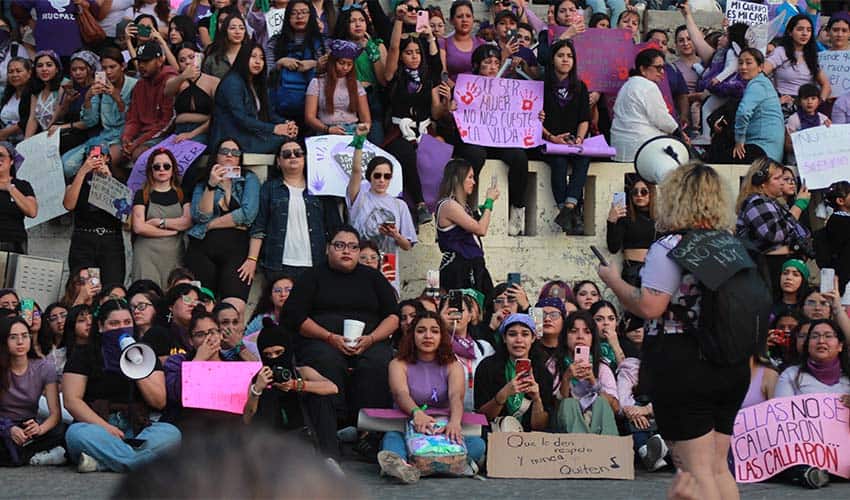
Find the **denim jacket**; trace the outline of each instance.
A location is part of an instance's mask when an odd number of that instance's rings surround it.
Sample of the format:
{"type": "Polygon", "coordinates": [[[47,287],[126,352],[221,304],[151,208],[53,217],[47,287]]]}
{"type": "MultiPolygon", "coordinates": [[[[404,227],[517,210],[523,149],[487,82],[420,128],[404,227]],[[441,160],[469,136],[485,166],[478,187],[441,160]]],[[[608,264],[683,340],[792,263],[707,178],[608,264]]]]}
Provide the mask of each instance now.
{"type": "Polygon", "coordinates": [[[100,123],[103,129],[99,136],[105,141],[116,140],[120,138],[124,128],[126,111],[130,107],[132,91],[138,80],[125,74],[124,81],[120,94],[126,110],[121,113],[115,100],[108,94],[96,95],[92,97],[89,110],[82,106],[80,117],[87,129],[94,127],[100,123]]]}
{"type": "MultiPolygon", "coordinates": [[[[258,211],[260,185],[258,177],[251,171],[243,170],[244,176],[232,180],[232,198],[239,201],[240,207],[230,213],[234,222],[238,226],[249,226],[253,223],[258,211]]],[[[215,189],[213,208],[212,213],[206,212],[201,212],[199,205],[206,186],[206,182],[199,182],[195,187],[193,194],[191,206],[191,214],[194,225],[186,232],[190,236],[200,240],[204,239],[210,221],[222,215],[219,202],[224,197],[224,191],[220,186],[215,189]]]]}
{"type": "MultiPolygon", "coordinates": [[[[281,178],[272,178],[263,183],[259,196],[259,212],[251,229],[251,237],[264,240],[260,256],[260,266],[265,270],[278,271],[283,269],[282,263],[288,218],[288,211],[290,195],[289,190],[281,178]]],[[[341,224],[341,218],[333,199],[311,195],[305,190],[304,195],[313,266],[325,262],[325,249],[328,232],[341,224]]]]}

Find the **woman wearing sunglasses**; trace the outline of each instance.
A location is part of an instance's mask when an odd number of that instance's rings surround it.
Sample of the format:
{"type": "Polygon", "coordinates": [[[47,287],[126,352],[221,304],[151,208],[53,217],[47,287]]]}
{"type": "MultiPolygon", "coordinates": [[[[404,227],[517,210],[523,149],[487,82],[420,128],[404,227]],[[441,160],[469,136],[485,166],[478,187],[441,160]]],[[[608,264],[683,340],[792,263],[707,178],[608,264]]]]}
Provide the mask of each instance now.
{"type": "Polygon", "coordinates": [[[190,205],[179,185],[177,171],[177,162],[171,151],[161,147],[148,157],[145,172],[145,181],[141,189],[136,192],[133,202],[132,229],[135,236],[133,244],[133,266],[132,274],[134,279],[149,279],[160,285],[165,285],[169,271],[182,264],[183,250],[182,232],[190,228],[192,224],[190,205]]]}
{"type": "Polygon", "coordinates": [[[623,267],[621,274],[624,281],[636,287],[640,287],[640,270],[643,266],[649,247],[656,238],[655,222],[653,214],[656,193],[655,186],[638,179],[628,186],[627,204],[612,203],[607,220],[607,230],[606,239],[609,252],[616,253],[623,249],[623,267]]]}
{"type": "Polygon", "coordinates": [[[325,262],[325,247],[328,240],[327,233],[342,222],[335,204],[330,198],[313,196],[306,191],[306,164],[305,151],[299,142],[291,138],[285,138],[277,153],[276,163],[277,169],[271,169],[269,179],[265,181],[260,190],[257,216],[251,228],[248,253],[238,270],[238,278],[248,286],[252,283],[258,264],[269,278],[285,273],[296,278],[309,268],[325,262]]]}

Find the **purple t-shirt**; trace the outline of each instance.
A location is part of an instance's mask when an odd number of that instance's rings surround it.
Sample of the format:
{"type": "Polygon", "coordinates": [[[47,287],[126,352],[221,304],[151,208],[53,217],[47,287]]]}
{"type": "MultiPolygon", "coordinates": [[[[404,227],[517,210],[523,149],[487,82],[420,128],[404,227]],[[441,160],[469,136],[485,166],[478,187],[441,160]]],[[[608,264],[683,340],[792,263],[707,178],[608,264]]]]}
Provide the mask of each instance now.
{"type": "Polygon", "coordinates": [[[38,410],[38,403],[46,385],[57,382],[56,370],[52,363],[44,359],[29,359],[27,371],[20,376],[12,373],[9,390],[0,397],[0,418],[8,418],[14,421],[28,420],[36,417],[38,410]]]}
{"type": "MultiPolygon", "coordinates": [[[[774,66],[774,80],[777,91],[780,95],[784,95],[797,96],[799,89],[801,85],[814,82],[814,78],[805,62],[801,59],[792,66],[793,61],[789,59],[785,52],[785,48],[780,46],[775,48],[771,54],[766,60],[774,66]]],[[[796,55],[801,56],[802,52],[796,55]]]]}
{"type": "Polygon", "coordinates": [[[446,54],[446,69],[450,79],[455,81],[458,74],[468,73],[472,73],[472,52],[486,42],[476,37],[472,37],[473,46],[471,50],[467,52],[461,50],[455,43],[453,37],[448,37],[437,40],[441,49],[445,50],[446,54]]]}
{"type": "MultiPolygon", "coordinates": [[[[35,9],[36,13],[34,33],[37,50],[53,50],[60,56],[69,56],[82,46],[77,18],[78,6],[71,0],[19,0],[14,3],[19,6],[28,10],[35,9]]],[[[89,0],[90,5],[94,2],[89,0]]]]}

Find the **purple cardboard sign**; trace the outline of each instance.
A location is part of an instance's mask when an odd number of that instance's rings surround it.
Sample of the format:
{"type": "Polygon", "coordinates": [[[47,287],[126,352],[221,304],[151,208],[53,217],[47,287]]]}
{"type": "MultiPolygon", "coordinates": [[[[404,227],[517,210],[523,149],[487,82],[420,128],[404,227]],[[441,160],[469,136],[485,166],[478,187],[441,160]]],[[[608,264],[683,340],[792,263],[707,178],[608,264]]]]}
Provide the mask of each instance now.
{"type": "Polygon", "coordinates": [[[616,154],[616,149],[608,145],[604,135],[599,135],[590,137],[583,141],[582,145],[573,145],[557,144],[546,141],[544,142],[542,152],[548,155],[576,155],[590,157],[610,158],[616,154]]]}
{"type": "Polygon", "coordinates": [[[426,134],[422,137],[417,150],[417,170],[419,174],[424,200],[429,209],[433,211],[438,200],[439,185],[442,179],[445,166],[452,157],[453,151],[453,146],[426,134]]]}
{"type": "Polygon", "coordinates": [[[542,124],[538,117],[543,105],[543,82],[495,78],[466,74],[460,74],[457,79],[454,98],[457,103],[457,109],[453,114],[462,140],[466,143],[486,146],[507,148],[511,147],[528,148],[542,144],[542,124]]]}
{"type": "Polygon", "coordinates": [[[143,152],[136,161],[129,176],[127,184],[133,194],[144,185],[145,179],[145,169],[148,158],[153,151],[160,148],[164,148],[170,151],[174,156],[178,164],[178,169],[179,175],[183,175],[188,167],[205,151],[206,145],[201,143],[189,140],[185,140],[178,143],[174,143],[175,135],[171,135],[158,144],[143,152]]]}
{"type": "Polygon", "coordinates": [[[608,29],[590,28],[573,38],[576,55],[578,76],[585,82],[590,92],[597,91],[603,93],[615,95],[629,77],[629,71],[634,63],[634,47],[631,31],[624,29],[608,29]]]}

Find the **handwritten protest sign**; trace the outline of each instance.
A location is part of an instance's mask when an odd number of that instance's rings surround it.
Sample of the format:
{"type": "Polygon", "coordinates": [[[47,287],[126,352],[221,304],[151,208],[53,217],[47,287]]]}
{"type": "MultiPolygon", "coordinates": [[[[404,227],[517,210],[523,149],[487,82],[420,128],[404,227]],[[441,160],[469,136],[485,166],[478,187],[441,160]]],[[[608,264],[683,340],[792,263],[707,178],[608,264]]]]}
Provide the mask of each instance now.
{"type": "Polygon", "coordinates": [[[91,181],[90,192],[88,200],[90,204],[105,211],[123,222],[130,215],[132,208],[132,193],[126,185],[111,176],[98,174],[94,174],[91,181]]]}
{"type": "Polygon", "coordinates": [[[465,143],[495,147],[532,147],[542,143],[542,124],[538,117],[543,105],[543,82],[484,77],[466,74],[460,74],[455,87],[455,97],[458,107],[454,115],[461,138],[465,143]]]}
{"type": "Polygon", "coordinates": [[[206,149],[205,145],[196,141],[186,140],[176,143],[174,141],[176,135],[171,135],[158,144],[142,153],[136,161],[129,176],[127,184],[131,191],[134,192],[141,188],[145,180],[145,169],[148,158],[153,151],[162,148],[169,150],[174,155],[178,165],[178,171],[181,177],[186,170],[206,149]]]}
{"type": "Polygon", "coordinates": [[[564,479],[582,479],[593,478],[616,479],[634,479],[634,456],[631,437],[608,436],[591,434],[556,434],[537,432],[526,433],[491,433],[488,437],[487,470],[489,477],[509,478],[564,479]]]}
{"type": "Polygon", "coordinates": [[[800,176],[804,179],[809,189],[815,189],[826,188],[834,182],[847,179],[847,173],[850,169],[850,143],[847,139],[850,135],[850,124],[833,125],[829,127],[821,126],[802,130],[791,134],[792,142],[800,176]]]}
{"type": "Polygon", "coordinates": [[[677,246],[668,252],[668,256],[684,268],[692,273],[711,290],[717,290],[721,284],[741,270],[756,267],[742,241],[728,232],[713,230],[690,231],[682,238],[677,246]]]}
{"type": "Polygon", "coordinates": [[[831,97],[837,97],[850,92],[850,51],[842,50],[844,51],[823,51],[818,53],[819,63],[830,82],[832,90],[831,97]]]}
{"type": "Polygon", "coordinates": [[[25,228],[29,229],[66,213],[63,203],[65,185],[62,162],[59,152],[59,146],[60,134],[56,133],[49,137],[45,131],[19,143],[16,147],[17,151],[24,159],[16,173],[17,177],[30,183],[38,201],[38,216],[34,218],[25,218],[25,228]]]}
{"type": "Polygon", "coordinates": [[[285,8],[271,8],[265,15],[267,32],[269,39],[274,36],[278,35],[282,30],[285,11],[285,8]]]}
{"type": "Polygon", "coordinates": [[[608,94],[615,95],[623,84],[628,78],[630,69],[634,63],[634,47],[631,31],[624,29],[608,29],[590,28],[573,38],[576,55],[578,76],[585,82],[589,91],[596,91],[608,94]]]}
{"type": "MultiPolygon", "coordinates": [[[[353,136],[343,135],[324,135],[320,136],[308,137],[306,141],[308,172],[308,191],[315,195],[345,197],[348,184],[351,175],[354,149],[350,145],[353,136]]],[[[397,197],[401,193],[403,182],[401,166],[397,159],[382,149],[366,140],[363,147],[362,168],[365,177],[365,169],[370,160],[376,156],[382,156],[388,158],[393,166],[393,175],[387,191],[391,196],[397,197]]],[[[364,178],[361,189],[368,190],[370,185],[364,178]]]]}
{"type": "Polygon", "coordinates": [[[182,379],[182,393],[181,398],[183,407],[216,410],[239,414],[243,412],[244,406],[247,399],[248,387],[253,377],[262,367],[262,362],[247,362],[231,361],[229,362],[185,362],[181,363],[182,379]]]}
{"type": "Polygon", "coordinates": [[[850,410],[841,403],[839,394],[809,394],[775,399],[740,410],[735,420],[731,447],[735,463],[736,481],[744,483],[762,481],[794,465],[807,465],[824,469],[832,474],[850,479],[850,410]]]}
{"type": "Polygon", "coordinates": [[[745,0],[728,0],[726,6],[726,17],[729,21],[730,25],[737,23],[743,23],[751,26],[763,24],[769,22],[768,6],[759,3],[755,3],[745,0]]]}
{"type": "Polygon", "coordinates": [[[616,150],[609,145],[602,134],[585,139],[581,145],[573,145],[557,144],[546,141],[544,142],[542,152],[549,155],[576,155],[590,157],[610,157],[616,155],[616,150]]]}

